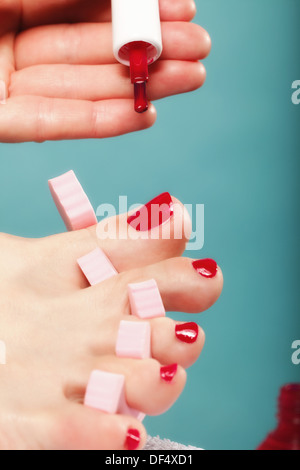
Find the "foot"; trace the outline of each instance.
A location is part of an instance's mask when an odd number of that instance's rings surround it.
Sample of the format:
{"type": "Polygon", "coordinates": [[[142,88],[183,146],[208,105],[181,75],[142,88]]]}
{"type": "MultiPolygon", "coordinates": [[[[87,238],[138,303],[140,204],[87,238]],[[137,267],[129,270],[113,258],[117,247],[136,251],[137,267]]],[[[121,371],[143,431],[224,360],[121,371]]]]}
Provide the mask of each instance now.
{"type": "MultiPolygon", "coordinates": [[[[144,240],[138,232],[135,240],[98,240],[97,227],[38,240],[26,240],[6,235],[0,235],[0,331],[7,348],[7,365],[0,367],[0,449],[142,449],[146,440],[146,431],[140,422],[129,416],[105,414],[83,406],[84,395],[90,374],[95,369],[121,374],[126,378],[126,398],[129,406],[149,415],[164,413],[177,399],[184,388],[186,377],[185,369],[196,361],[204,345],[205,335],[201,328],[190,338],[180,331],[190,328],[168,318],[150,319],[152,334],[152,359],[144,360],[122,359],[115,356],[116,339],[121,318],[132,321],[127,296],[127,284],[156,279],[167,311],[200,312],[210,307],[219,297],[222,287],[222,274],[220,269],[210,278],[189,259],[177,257],[183,253],[187,241],[184,237],[179,240],[173,236],[177,213],[164,226],[169,224],[171,240],[144,240]],[[90,289],[76,263],[77,259],[98,246],[105,251],[120,274],[90,289]],[[178,363],[178,369],[172,381],[168,383],[162,376],[160,367],[178,363]],[[133,429],[140,438],[131,440],[133,429]]],[[[119,224],[128,215],[122,215],[115,220],[119,224]]]]}

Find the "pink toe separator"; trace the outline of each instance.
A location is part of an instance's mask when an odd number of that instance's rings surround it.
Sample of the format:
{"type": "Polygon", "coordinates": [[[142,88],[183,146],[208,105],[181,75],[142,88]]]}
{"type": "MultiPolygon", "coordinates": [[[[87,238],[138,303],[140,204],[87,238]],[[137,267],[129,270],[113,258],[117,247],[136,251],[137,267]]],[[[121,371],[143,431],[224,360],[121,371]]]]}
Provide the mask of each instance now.
{"type": "Polygon", "coordinates": [[[121,394],[123,393],[125,380],[124,376],[95,370],[92,373],[90,377],[85,396],[84,405],[96,409],[113,414],[118,413],[121,394]]]}
{"type": "Polygon", "coordinates": [[[126,402],[125,395],[125,376],[102,371],[96,370],[91,374],[86,391],[84,402],[85,406],[111,414],[123,414],[132,416],[141,421],[144,419],[145,415],[142,413],[129,407],[126,402]]]}
{"type": "Polygon", "coordinates": [[[155,318],[160,317],[164,317],[166,314],[165,310],[159,290],[157,284],[155,280],[151,280],[136,284],[129,284],[128,289],[129,299],[131,307],[131,313],[136,316],[142,319],[155,318]]]}
{"type": "Polygon", "coordinates": [[[100,248],[96,248],[95,250],[77,260],[78,264],[91,286],[94,286],[118,274],[111,262],[105,254],[100,248]]]}
{"type": "Polygon", "coordinates": [[[72,231],[87,228],[98,223],[95,213],[91,204],[76,176],[72,170],[56,178],[49,180],[49,187],[53,198],[57,208],[66,226],[67,230],[72,231]]]}
{"type": "Polygon", "coordinates": [[[146,359],[151,357],[151,328],[149,322],[143,322],[121,321],[119,329],[117,341],[116,346],[116,355],[119,357],[137,359],[146,359]]]}

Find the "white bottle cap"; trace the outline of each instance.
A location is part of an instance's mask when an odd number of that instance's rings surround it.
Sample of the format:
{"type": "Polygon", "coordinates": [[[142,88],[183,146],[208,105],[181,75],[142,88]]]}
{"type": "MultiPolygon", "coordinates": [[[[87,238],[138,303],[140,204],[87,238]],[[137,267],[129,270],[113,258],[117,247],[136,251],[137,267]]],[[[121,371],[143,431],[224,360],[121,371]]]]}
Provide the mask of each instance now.
{"type": "Polygon", "coordinates": [[[159,8],[159,0],[112,0],[113,45],[114,54],[117,60],[121,63],[128,66],[130,65],[129,58],[129,51],[126,46],[133,42],[144,42],[150,44],[147,49],[148,59],[148,64],[151,64],[159,58],[162,52],[162,43],[161,28],[159,8]]]}

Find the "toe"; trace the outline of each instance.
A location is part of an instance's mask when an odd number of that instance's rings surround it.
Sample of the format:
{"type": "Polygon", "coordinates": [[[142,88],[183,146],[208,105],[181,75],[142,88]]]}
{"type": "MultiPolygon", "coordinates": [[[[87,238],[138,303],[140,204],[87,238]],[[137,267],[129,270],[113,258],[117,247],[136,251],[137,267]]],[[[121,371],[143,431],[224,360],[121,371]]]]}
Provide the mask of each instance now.
{"type": "Polygon", "coordinates": [[[187,323],[183,322],[175,322],[169,318],[160,318],[151,320],[151,328],[152,332],[151,341],[151,349],[153,358],[157,359],[160,363],[164,364],[179,363],[182,367],[187,368],[194,364],[199,357],[203,349],[205,341],[205,332],[196,323],[192,322],[187,323]]]}
{"type": "Polygon", "coordinates": [[[51,446],[53,450],[142,450],[146,442],[146,432],[142,424],[132,417],[119,415],[110,415],[76,404],[69,403],[56,413],[52,418],[51,446]]]}
{"type": "Polygon", "coordinates": [[[167,411],[176,401],[182,392],[186,382],[186,371],[181,367],[174,364],[166,366],[162,366],[159,362],[153,359],[142,360],[126,359],[117,358],[113,356],[105,356],[100,358],[92,358],[89,363],[83,366],[81,371],[78,370],[73,374],[80,378],[76,380],[69,380],[65,390],[65,394],[68,399],[82,402],[84,397],[90,375],[93,370],[99,370],[125,376],[125,391],[127,404],[132,408],[148,415],[158,415],[167,411]],[[170,366],[170,373],[167,371],[170,366]]]}
{"type": "Polygon", "coordinates": [[[97,227],[92,227],[90,231],[94,240],[105,252],[109,257],[116,268],[120,272],[134,268],[148,265],[150,263],[157,262],[174,256],[178,256],[182,254],[190,237],[191,231],[191,222],[190,217],[185,207],[175,197],[171,197],[168,193],[163,193],[143,206],[130,212],[111,219],[100,222],[97,227]],[[159,225],[154,211],[149,208],[159,207],[162,211],[162,217],[158,213],[159,222],[164,221],[159,225]]]}
{"type": "MultiPolygon", "coordinates": [[[[189,313],[199,313],[211,307],[217,300],[221,293],[223,285],[222,271],[215,262],[209,259],[196,261],[188,258],[174,258],[144,268],[132,270],[118,275],[93,288],[83,290],[77,293],[76,304],[80,306],[80,312],[89,311],[89,323],[87,327],[89,331],[87,348],[93,355],[98,356],[102,354],[114,354],[121,320],[133,321],[138,322],[142,320],[132,314],[128,294],[128,284],[139,283],[152,279],[156,280],[166,311],[179,311],[189,313]],[[99,308],[100,306],[110,305],[106,312],[105,307],[103,314],[99,317],[99,308]],[[100,332],[106,331],[105,336],[100,332]]],[[[161,364],[177,363],[183,367],[188,367],[196,361],[202,350],[205,340],[205,335],[202,329],[194,323],[186,324],[175,323],[172,319],[164,317],[149,320],[151,325],[152,333],[152,357],[158,360],[161,364]]],[[[75,300],[72,296],[72,306],[75,300]]]]}
{"type": "MultiPolygon", "coordinates": [[[[202,328],[194,322],[176,322],[168,317],[149,320],[151,328],[151,357],[155,359],[162,364],[171,364],[176,363],[184,368],[188,368],[196,362],[202,352],[205,342],[205,334],[202,328]]],[[[110,345],[106,344],[106,348],[111,354],[115,354],[119,327],[119,322],[114,322],[115,331],[110,334],[110,345]]],[[[125,321],[135,322],[144,322],[134,316],[128,316],[125,321]]],[[[94,350],[97,355],[96,349],[94,350]]]]}
{"type": "Polygon", "coordinates": [[[188,313],[199,313],[208,309],[217,301],[222,291],[223,285],[223,278],[221,270],[215,262],[209,259],[201,260],[194,260],[187,258],[173,258],[144,268],[131,271],[120,275],[120,277],[124,283],[124,287],[131,283],[139,283],[151,279],[155,279],[162,297],[166,311],[180,311],[188,313]]]}
{"type": "MultiPolygon", "coordinates": [[[[140,267],[172,257],[181,255],[184,251],[192,230],[190,217],[186,208],[175,198],[170,198],[171,206],[163,209],[163,224],[156,226],[150,231],[141,230],[137,223],[138,219],[136,210],[131,213],[109,218],[86,230],[62,234],[44,239],[36,243],[37,258],[42,264],[47,263],[50,258],[55,260],[54,271],[51,276],[57,278],[57,283],[64,291],[87,287],[87,281],[77,265],[77,260],[99,247],[103,250],[117,270],[121,272],[140,267]]],[[[165,207],[165,203],[158,207],[165,207]]]]}

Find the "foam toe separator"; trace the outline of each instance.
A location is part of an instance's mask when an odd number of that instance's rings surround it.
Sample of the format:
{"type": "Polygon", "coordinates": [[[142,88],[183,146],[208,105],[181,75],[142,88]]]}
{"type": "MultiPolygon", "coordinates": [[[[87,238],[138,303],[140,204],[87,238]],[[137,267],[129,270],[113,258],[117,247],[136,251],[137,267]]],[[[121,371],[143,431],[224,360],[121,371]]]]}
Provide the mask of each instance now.
{"type": "Polygon", "coordinates": [[[166,314],[162,299],[156,282],[154,279],[148,281],[136,284],[129,284],[128,289],[129,299],[131,307],[131,313],[136,316],[142,319],[147,319],[160,317],[164,317],[166,314]]]}
{"type": "Polygon", "coordinates": [[[119,329],[117,341],[116,346],[116,355],[120,357],[138,359],[146,359],[151,357],[151,328],[149,322],[143,322],[121,321],[119,329]]]}
{"type": "Polygon", "coordinates": [[[139,411],[129,407],[126,401],[125,394],[125,377],[122,375],[102,371],[98,370],[94,370],[90,377],[86,391],[84,401],[84,405],[90,408],[97,409],[97,410],[111,414],[120,414],[129,415],[141,421],[144,419],[145,415],[139,411]]]}
{"type": "Polygon", "coordinates": [[[71,231],[84,229],[97,224],[97,219],[95,213],[91,204],[76,176],[72,170],[56,178],[49,180],[49,188],[57,208],[66,226],[67,230],[71,231]]]}
{"type": "Polygon", "coordinates": [[[118,274],[117,270],[116,270],[111,262],[106,255],[100,248],[96,248],[95,250],[77,260],[78,264],[91,286],[94,286],[118,274]]]}

